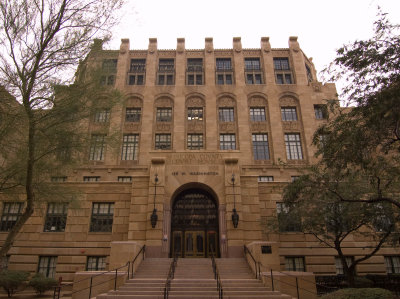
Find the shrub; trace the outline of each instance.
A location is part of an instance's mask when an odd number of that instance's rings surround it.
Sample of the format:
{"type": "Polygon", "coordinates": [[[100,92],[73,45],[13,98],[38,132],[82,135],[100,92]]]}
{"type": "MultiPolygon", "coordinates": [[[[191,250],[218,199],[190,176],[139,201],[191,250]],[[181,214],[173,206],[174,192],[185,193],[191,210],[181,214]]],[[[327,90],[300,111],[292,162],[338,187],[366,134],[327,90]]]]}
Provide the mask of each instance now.
{"type": "Polygon", "coordinates": [[[22,286],[29,276],[29,273],[24,271],[13,271],[5,270],[1,272],[0,273],[0,286],[4,288],[8,295],[8,297],[12,297],[12,296],[19,287],[22,286]]]}
{"type": "Polygon", "coordinates": [[[349,288],[347,289],[342,289],[326,295],[325,295],[319,298],[324,299],[391,299],[393,298],[393,294],[388,290],[386,290],[378,288],[361,288],[357,289],[349,288]]]}
{"type": "Polygon", "coordinates": [[[30,281],[29,284],[32,288],[34,288],[37,293],[41,294],[48,290],[52,289],[57,285],[57,281],[53,278],[49,278],[40,273],[36,273],[30,281]]]}

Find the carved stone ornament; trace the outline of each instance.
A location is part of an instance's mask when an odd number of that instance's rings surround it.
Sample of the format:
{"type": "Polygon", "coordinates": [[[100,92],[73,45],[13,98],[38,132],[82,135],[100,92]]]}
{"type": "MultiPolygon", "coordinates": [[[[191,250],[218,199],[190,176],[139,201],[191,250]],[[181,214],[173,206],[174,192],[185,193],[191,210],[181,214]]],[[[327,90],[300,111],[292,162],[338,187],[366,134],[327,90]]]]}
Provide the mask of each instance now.
{"type": "Polygon", "coordinates": [[[254,106],[261,107],[267,106],[267,102],[264,98],[258,97],[254,97],[250,98],[248,102],[249,104],[249,106],[254,107],[254,106]]]}
{"type": "Polygon", "coordinates": [[[196,97],[190,97],[192,98],[187,99],[186,103],[187,107],[203,107],[205,106],[204,101],[202,98],[196,97]]]}
{"type": "Polygon", "coordinates": [[[283,123],[283,129],[286,131],[299,131],[300,129],[300,125],[298,121],[286,121],[281,123],[283,123]]]}
{"type": "Polygon", "coordinates": [[[192,121],[188,122],[188,132],[198,133],[202,133],[204,128],[203,123],[202,121],[192,121]]]}
{"type": "Polygon", "coordinates": [[[252,123],[251,124],[251,131],[254,132],[260,132],[267,131],[268,129],[268,127],[267,122],[254,122],[252,123]]]}
{"type": "Polygon", "coordinates": [[[218,106],[221,107],[230,107],[235,106],[235,100],[231,99],[233,98],[224,97],[218,100],[218,106]]]}
{"type": "Polygon", "coordinates": [[[172,107],[173,105],[173,101],[171,99],[167,98],[160,98],[155,101],[155,105],[158,107],[172,107]]]}
{"type": "Polygon", "coordinates": [[[280,105],[283,106],[293,106],[297,105],[297,100],[293,99],[295,98],[289,97],[284,97],[279,100],[280,105]]]}
{"type": "Polygon", "coordinates": [[[322,84],[319,82],[312,82],[311,84],[314,90],[314,91],[319,92],[321,92],[322,84]]]}
{"type": "Polygon", "coordinates": [[[133,132],[131,131],[139,132],[140,130],[140,124],[138,123],[125,123],[125,131],[126,131],[133,132]]]}
{"type": "Polygon", "coordinates": [[[228,123],[221,123],[219,124],[219,128],[221,132],[235,132],[235,124],[230,122],[226,122],[228,123]]]}
{"type": "Polygon", "coordinates": [[[156,126],[156,130],[162,132],[171,132],[171,124],[169,123],[157,123],[156,126]]]}
{"type": "Polygon", "coordinates": [[[126,100],[126,106],[129,107],[142,107],[142,100],[138,98],[130,98],[126,100]]]}

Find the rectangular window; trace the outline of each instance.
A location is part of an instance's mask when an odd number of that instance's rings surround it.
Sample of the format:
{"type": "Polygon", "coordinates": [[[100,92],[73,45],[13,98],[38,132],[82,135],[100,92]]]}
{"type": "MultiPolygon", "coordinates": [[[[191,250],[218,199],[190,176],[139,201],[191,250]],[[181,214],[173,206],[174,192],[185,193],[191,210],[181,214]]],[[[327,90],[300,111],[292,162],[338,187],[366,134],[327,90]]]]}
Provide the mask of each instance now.
{"type": "Polygon", "coordinates": [[[156,121],[159,122],[171,122],[172,120],[172,108],[168,108],[170,107],[166,108],[157,108],[156,117],[156,121]]]}
{"type": "Polygon", "coordinates": [[[386,268],[387,275],[388,274],[399,274],[400,272],[400,256],[386,256],[384,257],[386,268]]]}
{"type": "Polygon", "coordinates": [[[48,205],[46,217],[44,227],[44,232],[61,232],[65,231],[67,216],[68,204],[66,203],[48,203],[48,205]]]}
{"type": "Polygon", "coordinates": [[[118,176],[118,182],[132,182],[132,177],[130,176],[118,176]]]}
{"type": "Polygon", "coordinates": [[[204,149],[203,148],[203,134],[188,134],[187,137],[187,149],[194,150],[204,149]]]}
{"type": "Polygon", "coordinates": [[[327,110],[326,105],[314,105],[315,118],[318,119],[326,119],[327,117],[327,110]]]}
{"type": "Polygon", "coordinates": [[[110,116],[110,110],[108,109],[103,109],[95,112],[94,118],[94,122],[99,123],[104,123],[109,122],[110,116]]]}
{"type": "Polygon", "coordinates": [[[235,134],[220,134],[220,150],[235,150],[236,148],[236,138],[235,134]]]}
{"type": "Polygon", "coordinates": [[[246,73],[246,84],[250,85],[255,84],[262,84],[262,78],[261,73],[246,73]]]}
{"type": "Polygon", "coordinates": [[[40,256],[39,259],[38,269],[38,273],[40,273],[44,275],[46,277],[53,278],[55,277],[56,269],[57,257],[55,256],[40,256]]]}
{"type": "Polygon", "coordinates": [[[266,121],[265,107],[250,107],[250,120],[254,122],[265,121],[266,121]]]}
{"type": "Polygon", "coordinates": [[[296,107],[281,107],[281,112],[282,120],[285,121],[296,121],[298,120],[297,117],[296,107]]]}
{"type": "Polygon", "coordinates": [[[91,137],[91,143],[90,147],[89,160],[98,161],[104,160],[105,148],[105,139],[106,135],[100,134],[93,134],[91,137]]]}
{"type": "Polygon", "coordinates": [[[299,176],[291,176],[291,182],[293,182],[299,179],[299,176]]]}
{"type": "Polygon", "coordinates": [[[159,59],[159,71],[174,71],[174,59],[159,59]]]}
{"type": "Polygon", "coordinates": [[[90,232],[112,232],[113,217],[114,209],[114,203],[93,203],[91,219],[90,228],[90,232]]]}
{"type": "Polygon", "coordinates": [[[272,182],[274,181],[274,177],[272,176],[259,176],[258,178],[258,182],[272,182]]]}
{"type": "Polygon", "coordinates": [[[194,120],[198,120],[202,121],[203,119],[203,108],[199,107],[200,108],[193,107],[189,107],[188,110],[188,119],[189,121],[194,120]]]}
{"type": "Polygon", "coordinates": [[[232,76],[233,78],[232,74],[217,74],[217,84],[220,85],[232,85],[233,83],[232,76]]]}
{"type": "Polygon", "coordinates": [[[288,206],[282,202],[277,202],[276,205],[278,221],[279,229],[280,232],[300,232],[301,230],[301,217],[296,212],[296,210],[290,210],[288,206]]]}
{"type": "Polygon", "coordinates": [[[277,70],[290,70],[289,61],[289,59],[287,58],[273,58],[274,64],[274,69],[277,70]]]}
{"type": "Polygon", "coordinates": [[[304,257],[285,257],[285,269],[286,271],[290,271],[305,272],[305,266],[304,257]]]}
{"type": "Polygon", "coordinates": [[[270,160],[268,143],[268,138],[267,134],[252,134],[253,151],[254,159],[257,160],[270,160]]]}
{"type": "Polygon", "coordinates": [[[217,71],[231,71],[232,69],[231,59],[229,58],[216,58],[216,67],[217,71]]]}
{"type": "Polygon", "coordinates": [[[117,71],[117,64],[118,60],[116,59],[104,59],[103,62],[102,66],[102,70],[105,72],[114,73],[117,71]]]}
{"type": "Polygon", "coordinates": [[[146,59],[131,59],[130,68],[130,72],[143,72],[145,71],[146,63],[146,59]]]}
{"type": "Polygon", "coordinates": [[[84,176],[83,179],[84,182],[96,182],[100,181],[100,176],[84,176]]]}
{"type": "Polygon", "coordinates": [[[311,82],[313,81],[313,78],[310,67],[306,64],[305,63],[306,72],[308,81],[311,82]]]}
{"type": "Polygon", "coordinates": [[[137,160],[138,153],[139,139],[139,135],[137,134],[128,134],[123,136],[123,142],[122,147],[121,160],[137,160]]]}
{"type": "Polygon", "coordinates": [[[300,134],[298,133],[288,133],[286,134],[285,135],[285,140],[287,159],[290,160],[302,160],[303,158],[301,143],[300,138],[300,134]]]}
{"type": "Polygon", "coordinates": [[[55,176],[51,177],[51,182],[66,182],[67,178],[67,176],[55,176]]]}
{"type": "Polygon", "coordinates": [[[227,108],[223,107],[225,108],[219,108],[219,121],[222,122],[233,122],[234,120],[234,108],[227,108]]]}
{"type": "MultiPolygon", "coordinates": [[[[335,261],[336,273],[338,275],[344,275],[343,264],[341,258],[337,257],[335,257],[335,261]]],[[[346,256],[345,258],[347,265],[348,266],[349,266],[353,263],[354,259],[354,257],[352,256],[346,256]]]]}
{"type": "Polygon", "coordinates": [[[23,207],[23,203],[19,202],[5,202],[3,205],[3,212],[1,217],[0,230],[1,231],[10,231],[13,227],[19,218],[21,216],[23,207]]]}
{"type": "Polygon", "coordinates": [[[171,148],[171,134],[156,134],[155,137],[155,149],[170,150],[171,148]]]}
{"type": "Polygon", "coordinates": [[[87,259],[86,271],[105,271],[106,269],[106,256],[88,256],[87,259]]]}
{"type": "Polygon", "coordinates": [[[245,58],[245,70],[261,70],[260,63],[260,59],[258,58],[245,58]]]}
{"type": "Polygon", "coordinates": [[[138,74],[134,75],[129,75],[129,79],[128,84],[131,85],[143,85],[144,83],[144,75],[138,74]]]}
{"type": "Polygon", "coordinates": [[[125,121],[128,122],[140,122],[141,116],[141,108],[126,108],[125,121]]]}
{"type": "Polygon", "coordinates": [[[203,59],[201,58],[194,58],[190,59],[187,59],[187,71],[190,72],[202,72],[203,70],[203,59]]]}

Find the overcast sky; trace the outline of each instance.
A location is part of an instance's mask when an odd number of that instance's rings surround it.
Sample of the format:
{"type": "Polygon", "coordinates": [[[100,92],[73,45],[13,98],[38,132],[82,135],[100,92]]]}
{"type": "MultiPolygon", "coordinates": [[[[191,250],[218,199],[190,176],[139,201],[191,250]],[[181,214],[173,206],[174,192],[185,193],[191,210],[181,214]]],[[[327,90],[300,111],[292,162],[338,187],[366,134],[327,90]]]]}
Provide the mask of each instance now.
{"type": "Polygon", "coordinates": [[[129,0],[124,10],[124,14],[108,48],[119,49],[120,38],[130,38],[130,49],[147,49],[149,37],[157,37],[159,49],[176,49],[176,39],[184,36],[187,49],[204,49],[204,37],[213,37],[214,49],[232,48],[232,37],[241,37],[243,48],[260,48],[260,38],[269,35],[272,48],[287,48],[289,36],[297,36],[300,46],[308,57],[312,57],[318,72],[335,57],[335,49],[356,39],[364,39],[373,35],[373,22],[376,18],[378,5],[385,12],[389,13],[389,19],[394,23],[400,24],[400,0],[289,0],[283,1],[273,0],[204,0],[200,1],[182,0],[129,0]]]}

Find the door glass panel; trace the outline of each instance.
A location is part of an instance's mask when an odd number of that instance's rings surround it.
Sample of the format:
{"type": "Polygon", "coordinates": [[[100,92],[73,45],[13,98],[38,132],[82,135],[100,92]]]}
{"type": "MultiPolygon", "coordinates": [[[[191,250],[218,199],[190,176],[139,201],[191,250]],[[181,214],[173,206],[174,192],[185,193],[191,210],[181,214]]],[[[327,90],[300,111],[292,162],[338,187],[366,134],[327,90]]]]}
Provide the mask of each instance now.
{"type": "Polygon", "coordinates": [[[196,245],[197,249],[197,253],[204,253],[204,248],[203,235],[199,233],[197,234],[196,245]]]}
{"type": "Polygon", "coordinates": [[[218,256],[217,248],[218,250],[217,243],[217,233],[214,231],[209,231],[207,235],[208,240],[208,253],[211,257],[212,252],[214,252],[214,255],[217,256],[218,256]]]}
{"type": "Polygon", "coordinates": [[[182,232],[180,231],[175,231],[173,234],[173,253],[178,253],[180,256],[182,251],[181,245],[182,243],[182,232]]]}

